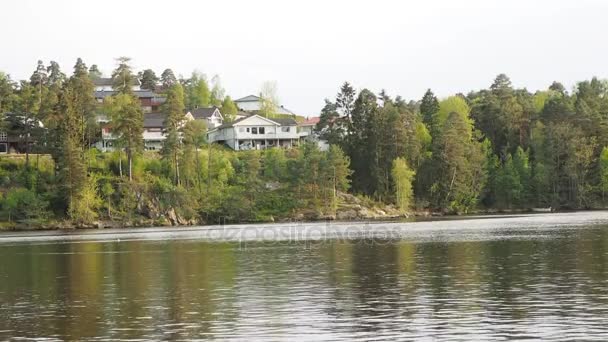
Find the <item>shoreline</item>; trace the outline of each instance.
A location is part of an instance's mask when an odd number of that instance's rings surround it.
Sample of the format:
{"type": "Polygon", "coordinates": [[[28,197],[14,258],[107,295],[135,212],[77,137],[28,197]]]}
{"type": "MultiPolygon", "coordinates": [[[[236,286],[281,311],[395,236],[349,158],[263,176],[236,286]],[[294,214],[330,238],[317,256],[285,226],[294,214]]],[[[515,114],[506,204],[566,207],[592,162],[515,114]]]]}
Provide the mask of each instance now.
{"type": "Polygon", "coordinates": [[[158,220],[145,219],[117,221],[105,220],[100,220],[86,224],[67,221],[52,221],[43,223],[35,222],[0,222],[0,235],[12,232],[41,232],[106,231],[117,231],[133,229],[170,229],[187,230],[193,227],[215,229],[214,227],[228,227],[244,225],[281,224],[314,224],[328,222],[338,224],[342,223],[379,222],[422,222],[452,220],[463,220],[475,218],[481,216],[489,218],[522,214],[538,214],[561,213],[591,211],[601,211],[606,209],[581,209],[577,210],[539,211],[532,209],[511,209],[509,210],[480,210],[465,214],[449,214],[432,211],[422,211],[412,212],[400,215],[391,215],[367,217],[357,217],[337,218],[338,216],[314,218],[301,216],[285,219],[261,221],[228,221],[223,223],[219,222],[200,222],[194,221],[189,224],[158,224],[158,220]]]}

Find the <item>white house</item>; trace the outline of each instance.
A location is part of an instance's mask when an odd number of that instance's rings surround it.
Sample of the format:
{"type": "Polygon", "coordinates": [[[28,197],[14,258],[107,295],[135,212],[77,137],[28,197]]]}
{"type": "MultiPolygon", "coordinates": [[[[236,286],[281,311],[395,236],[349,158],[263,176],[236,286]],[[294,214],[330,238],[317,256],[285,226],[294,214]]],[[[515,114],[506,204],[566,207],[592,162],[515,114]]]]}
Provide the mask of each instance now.
{"type": "MultiPolygon", "coordinates": [[[[261,109],[262,98],[254,95],[250,95],[239,99],[234,100],[235,105],[242,111],[255,113],[261,109]]],[[[293,115],[294,113],[281,105],[275,108],[275,113],[280,114],[286,114],[293,115]]]]}
{"type": "Polygon", "coordinates": [[[209,130],[210,129],[217,127],[223,124],[224,119],[218,107],[213,106],[208,108],[198,108],[187,113],[190,115],[196,120],[204,120],[206,124],[209,130]]]}
{"type": "Polygon", "coordinates": [[[319,134],[315,130],[316,125],[319,123],[320,119],[319,117],[310,117],[303,121],[298,123],[298,131],[300,136],[303,140],[312,142],[316,143],[320,150],[325,151],[329,149],[329,145],[328,145],[327,141],[320,139],[319,134]]]}
{"type": "Polygon", "coordinates": [[[288,118],[276,119],[271,119],[256,115],[251,115],[246,117],[238,119],[231,123],[223,124],[208,131],[208,141],[211,143],[220,143],[225,144],[235,150],[263,149],[277,147],[290,148],[297,145],[300,139],[300,135],[297,130],[297,122],[293,119],[288,118]]]}

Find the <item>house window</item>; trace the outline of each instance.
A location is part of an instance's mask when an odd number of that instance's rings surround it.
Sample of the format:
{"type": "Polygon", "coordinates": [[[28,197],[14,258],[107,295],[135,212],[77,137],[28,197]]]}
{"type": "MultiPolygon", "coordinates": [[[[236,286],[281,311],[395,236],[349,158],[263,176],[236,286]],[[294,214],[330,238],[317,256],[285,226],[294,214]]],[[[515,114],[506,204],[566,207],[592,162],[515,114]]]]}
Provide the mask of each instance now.
{"type": "Polygon", "coordinates": [[[263,127],[259,127],[259,134],[265,134],[265,128],[263,127]]]}
{"type": "Polygon", "coordinates": [[[7,139],[7,133],[3,131],[1,132],[0,133],[0,141],[6,141],[7,139]]]}
{"type": "Polygon", "coordinates": [[[6,143],[0,143],[0,153],[6,154],[8,152],[8,148],[6,143]]]}
{"type": "Polygon", "coordinates": [[[251,129],[251,133],[254,134],[258,134],[258,128],[256,127],[252,127],[251,129]]]}
{"type": "Polygon", "coordinates": [[[245,128],[243,127],[239,127],[239,132],[243,133],[244,131],[245,133],[245,128]]]}
{"type": "Polygon", "coordinates": [[[290,127],[281,127],[281,131],[284,132],[290,132],[290,127]]]}
{"type": "Polygon", "coordinates": [[[250,129],[248,126],[246,129],[247,134],[248,133],[250,133],[250,129]]]}

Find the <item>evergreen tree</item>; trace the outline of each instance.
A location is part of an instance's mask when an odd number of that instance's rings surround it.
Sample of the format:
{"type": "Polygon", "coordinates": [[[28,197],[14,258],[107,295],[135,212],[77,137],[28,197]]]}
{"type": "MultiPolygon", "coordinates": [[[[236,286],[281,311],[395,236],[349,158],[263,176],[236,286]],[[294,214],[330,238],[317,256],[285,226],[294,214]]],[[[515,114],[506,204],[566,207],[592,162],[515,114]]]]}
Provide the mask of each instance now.
{"type": "Polygon", "coordinates": [[[12,110],[13,104],[16,100],[15,96],[16,89],[16,85],[11,79],[9,75],[0,72],[0,120],[3,114],[12,110]]]}
{"type": "Polygon", "coordinates": [[[337,105],[325,98],[325,104],[321,111],[319,121],[314,130],[318,133],[320,138],[327,141],[331,145],[342,145],[345,132],[344,127],[342,124],[340,116],[337,110],[337,105]]]}
{"type": "Polygon", "coordinates": [[[93,64],[89,69],[89,77],[93,80],[101,78],[103,75],[96,64],[93,64]]]}
{"type": "Polygon", "coordinates": [[[600,156],[600,183],[602,194],[602,205],[605,206],[605,195],[608,190],[608,148],[603,146],[600,156]]]}
{"type": "Polygon", "coordinates": [[[179,163],[182,150],[181,129],[185,123],[186,117],[185,118],[184,94],[182,86],[178,83],[168,89],[166,101],[163,106],[163,110],[167,115],[164,122],[166,140],[164,141],[162,153],[164,160],[173,165],[176,185],[180,185],[180,167],[179,163]]]}
{"type": "Polygon", "coordinates": [[[134,156],[143,150],[143,123],[144,115],[138,99],[132,95],[120,93],[106,99],[106,102],[104,103],[105,111],[109,113],[112,132],[118,139],[117,144],[125,148],[128,162],[128,170],[129,180],[133,180],[133,160],[134,156]]]}
{"type": "Polygon", "coordinates": [[[120,57],[116,59],[117,61],[117,67],[112,74],[113,88],[117,93],[131,95],[133,94],[132,86],[133,87],[135,81],[135,77],[132,72],[132,69],[129,63],[131,59],[128,57],[120,57]]]}
{"type": "Polygon", "coordinates": [[[147,69],[140,73],[139,77],[141,85],[141,89],[145,89],[149,90],[154,91],[159,80],[159,79],[156,75],[152,69],[147,69]]]}
{"type": "Polygon", "coordinates": [[[160,80],[162,85],[163,89],[169,89],[169,88],[177,83],[177,79],[175,75],[171,69],[167,68],[162,72],[160,80]]]}
{"type": "Polygon", "coordinates": [[[427,127],[431,126],[433,122],[433,118],[439,110],[439,103],[437,99],[431,90],[432,89],[427,89],[421,101],[420,106],[420,112],[424,123],[427,127]]]}
{"type": "Polygon", "coordinates": [[[452,112],[447,118],[433,146],[433,167],[437,170],[435,178],[430,190],[435,208],[443,208],[455,212],[467,212],[476,205],[482,190],[485,185],[486,177],[484,170],[485,157],[481,145],[472,138],[472,127],[467,118],[456,112],[452,112]]]}

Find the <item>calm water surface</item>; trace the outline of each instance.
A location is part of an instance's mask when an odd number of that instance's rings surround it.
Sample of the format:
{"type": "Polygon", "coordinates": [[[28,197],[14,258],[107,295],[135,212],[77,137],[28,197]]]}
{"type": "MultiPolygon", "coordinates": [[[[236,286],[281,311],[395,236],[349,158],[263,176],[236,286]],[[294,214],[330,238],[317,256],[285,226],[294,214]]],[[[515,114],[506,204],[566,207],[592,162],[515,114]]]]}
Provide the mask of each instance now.
{"type": "Polygon", "coordinates": [[[553,340],[608,340],[608,212],[593,212],[412,223],[342,224],[294,224],[186,229],[159,229],[63,233],[0,233],[0,339],[81,340],[182,340],[213,339],[252,340],[474,340],[540,339],[553,340]]]}

